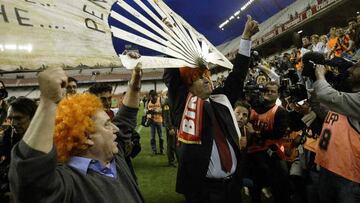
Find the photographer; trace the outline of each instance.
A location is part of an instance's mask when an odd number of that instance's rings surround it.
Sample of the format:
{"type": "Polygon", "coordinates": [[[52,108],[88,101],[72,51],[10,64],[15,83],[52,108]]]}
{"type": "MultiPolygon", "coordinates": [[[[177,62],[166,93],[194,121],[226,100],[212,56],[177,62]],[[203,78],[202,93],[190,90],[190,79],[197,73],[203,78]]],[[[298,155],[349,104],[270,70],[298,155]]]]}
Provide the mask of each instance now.
{"type": "Polygon", "coordinates": [[[5,202],[9,201],[9,182],[7,176],[11,159],[11,151],[14,145],[20,141],[28,128],[31,120],[34,115],[37,108],[36,103],[32,100],[24,97],[20,97],[10,103],[9,107],[8,116],[11,125],[4,131],[4,135],[0,141],[0,156],[1,160],[0,165],[0,198],[1,202],[5,202]]]}
{"type": "Polygon", "coordinates": [[[163,155],[163,151],[164,149],[163,145],[164,141],[162,135],[162,124],[163,120],[162,113],[162,104],[161,97],[159,97],[155,90],[151,90],[149,93],[149,98],[150,98],[147,104],[147,114],[149,119],[151,120],[150,125],[151,130],[150,133],[151,137],[150,142],[153,156],[159,152],[159,154],[163,155]],[[157,151],[156,142],[156,132],[157,132],[159,139],[159,151],[157,151]]]}
{"type": "Polygon", "coordinates": [[[350,93],[341,92],[334,89],[325,79],[326,68],[322,65],[317,65],[315,73],[317,80],[314,84],[314,88],[319,101],[327,106],[330,110],[325,119],[320,137],[319,146],[315,162],[321,166],[320,173],[319,186],[320,202],[338,202],[345,203],[359,202],[360,200],[360,126],[360,63],[357,63],[348,69],[348,76],[346,80],[351,89],[350,93]]]}
{"type": "Polygon", "coordinates": [[[250,192],[251,192],[252,203],[261,202],[261,187],[271,186],[273,190],[274,202],[289,202],[290,198],[289,183],[287,177],[287,170],[281,167],[281,159],[274,153],[271,155],[267,153],[273,151],[268,148],[271,147],[265,144],[266,140],[273,139],[279,139],[284,136],[289,125],[288,112],[280,106],[276,105],[276,101],[279,96],[279,87],[277,83],[273,82],[268,82],[265,87],[264,94],[259,96],[263,98],[263,102],[251,102],[252,108],[250,116],[250,121],[254,127],[255,131],[258,131],[257,136],[253,138],[253,143],[249,143],[248,152],[248,156],[250,171],[250,177],[253,181],[254,185],[250,192]]]}

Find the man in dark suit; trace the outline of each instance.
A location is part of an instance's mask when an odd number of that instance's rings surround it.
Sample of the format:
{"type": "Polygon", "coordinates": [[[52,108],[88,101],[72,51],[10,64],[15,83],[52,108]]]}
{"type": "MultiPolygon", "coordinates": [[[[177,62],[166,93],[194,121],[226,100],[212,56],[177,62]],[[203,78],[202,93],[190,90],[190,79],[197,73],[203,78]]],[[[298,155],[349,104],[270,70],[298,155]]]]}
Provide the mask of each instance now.
{"type": "Polygon", "coordinates": [[[235,60],[234,68],[227,78],[223,86],[213,90],[208,69],[205,67],[194,69],[187,68],[175,69],[166,69],[164,73],[164,80],[168,88],[169,99],[170,107],[174,124],[178,127],[178,140],[180,141],[179,152],[179,165],[177,179],[176,191],[185,195],[187,202],[195,203],[216,202],[222,203],[241,202],[240,188],[241,188],[239,169],[240,163],[240,155],[239,138],[240,134],[232,108],[241,93],[243,82],[247,73],[250,58],[251,36],[258,31],[258,24],[248,15],[248,20],[245,26],[237,56],[235,60]]]}

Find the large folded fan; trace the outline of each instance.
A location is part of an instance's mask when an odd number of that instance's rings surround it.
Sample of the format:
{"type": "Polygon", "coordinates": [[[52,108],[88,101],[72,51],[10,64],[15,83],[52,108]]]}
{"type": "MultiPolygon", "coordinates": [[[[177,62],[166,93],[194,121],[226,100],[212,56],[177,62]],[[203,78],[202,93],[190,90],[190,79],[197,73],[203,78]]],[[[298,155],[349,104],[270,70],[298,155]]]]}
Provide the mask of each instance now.
{"type": "Polygon", "coordinates": [[[119,55],[122,63],[127,69],[133,69],[138,62],[142,62],[142,68],[169,68],[190,67],[195,68],[201,65],[213,64],[232,69],[233,66],[230,61],[213,46],[202,34],[198,32],[181,17],[173,11],[161,0],[147,0],[147,6],[142,0],[133,0],[136,5],[137,10],[123,0],[119,0],[116,4],[121,7],[121,11],[111,10],[110,17],[116,20],[117,24],[120,23],[131,29],[122,29],[110,23],[111,31],[114,37],[148,48],[161,53],[169,57],[159,56],[143,56],[136,60],[132,59],[126,55],[119,55]],[[131,19],[120,14],[125,11],[132,15],[131,19]],[[141,36],[133,33],[141,33],[141,36]],[[136,23],[140,21],[142,23],[136,23]]]}

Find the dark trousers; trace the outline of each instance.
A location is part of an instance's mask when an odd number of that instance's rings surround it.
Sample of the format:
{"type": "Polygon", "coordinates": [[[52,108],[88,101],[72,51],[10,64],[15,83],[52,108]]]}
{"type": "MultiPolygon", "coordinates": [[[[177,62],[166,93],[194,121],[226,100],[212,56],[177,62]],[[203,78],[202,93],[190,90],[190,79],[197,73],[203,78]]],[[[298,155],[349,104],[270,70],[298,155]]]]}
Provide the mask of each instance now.
{"type": "Polygon", "coordinates": [[[201,191],[196,194],[191,196],[187,195],[185,195],[186,201],[188,203],[240,203],[242,202],[241,195],[241,182],[233,178],[233,179],[225,181],[207,179],[204,185],[201,189],[201,191]]]}
{"type": "Polygon", "coordinates": [[[275,153],[270,157],[266,151],[257,152],[248,154],[249,172],[249,176],[253,181],[253,186],[250,190],[250,192],[252,203],[261,203],[261,189],[265,187],[271,187],[273,196],[274,202],[279,203],[286,203],[290,202],[290,184],[288,175],[288,171],[286,167],[286,163],[279,159],[279,158],[275,153]]]}
{"type": "Polygon", "coordinates": [[[170,130],[166,129],[167,143],[167,151],[168,163],[171,164],[175,164],[175,157],[177,161],[178,159],[176,151],[176,135],[170,135],[169,131],[170,130]]]}
{"type": "Polygon", "coordinates": [[[319,187],[320,203],[360,203],[360,183],[356,183],[342,177],[324,168],[320,169],[319,183],[319,187]]]}
{"type": "Polygon", "coordinates": [[[163,124],[152,121],[150,125],[150,134],[151,138],[150,140],[151,148],[153,152],[157,152],[156,147],[156,142],[155,137],[156,132],[157,132],[159,139],[159,146],[161,154],[163,151],[163,141],[164,143],[162,136],[162,125],[163,124]]]}

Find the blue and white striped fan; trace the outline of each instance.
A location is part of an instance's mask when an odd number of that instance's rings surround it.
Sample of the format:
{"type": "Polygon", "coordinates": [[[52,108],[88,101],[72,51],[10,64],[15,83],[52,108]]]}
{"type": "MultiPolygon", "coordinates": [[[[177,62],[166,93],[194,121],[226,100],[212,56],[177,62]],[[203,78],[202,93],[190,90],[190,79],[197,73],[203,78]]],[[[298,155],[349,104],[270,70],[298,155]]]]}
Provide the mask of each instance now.
{"type": "Polygon", "coordinates": [[[199,64],[213,64],[232,69],[233,66],[230,61],[209,42],[202,34],[198,32],[181,17],[173,11],[161,0],[133,0],[134,4],[132,6],[123,0],[119,0],[116,5],[120,10],[111,9],[110,17],[114,19],[116,23],[110,23],[110,28],[114,37],[136,44],[161,53],[169,57],[155,56],[142,56],[138,59],[132,59],[126,55],[119,55],[122,63],[127,69],[133,69],[138,62],[142,62],[142,69],[153,68],[171,68],[190,67],[194,68],[199,67],[199,64]],[[116,26],[120,24],[123,26],[116,26]]]}

